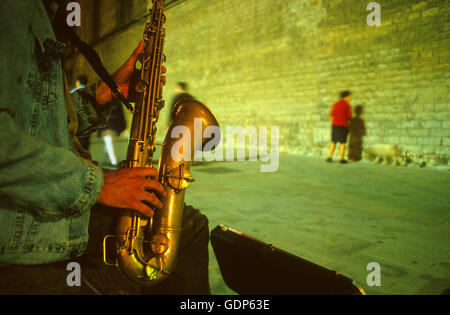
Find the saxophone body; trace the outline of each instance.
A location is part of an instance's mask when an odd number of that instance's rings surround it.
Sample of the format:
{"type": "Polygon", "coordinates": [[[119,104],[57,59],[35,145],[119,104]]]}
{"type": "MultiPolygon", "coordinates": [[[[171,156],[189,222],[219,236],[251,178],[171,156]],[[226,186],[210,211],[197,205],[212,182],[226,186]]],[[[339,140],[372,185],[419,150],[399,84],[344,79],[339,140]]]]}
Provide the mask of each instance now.
{"type": "MultiPolygon", "coordinates": [[[[183,135],[172,137],[172,130],[178,126],[182,126],[194,134],[194,120],[200,118],[202,122],[201,133],[210,126],[220,126],[210,110],[203,104],[196,100],[188,99],[179,101],[176,105],[176,116],[167,133],[163,145],[158,167],[158,180],[164,186],[166,194],[161,200],[163,204],[163,209],[154,210],[155,214],[152,218],[147,218],[132,210],[121,210],[116,225],[116,235],[106,236],[103,243],[105,264],[110,264],[106,257],[106,239],[115,238],[115,260],[114,264],[129,280],[143,286],[150,286],[159,282],[167,277],[175,268],[180,237],[185,190],[193,180],[189,171],[195,152],[202,149],[206,142],[195,143],[194,137],[187,137],[183,135]],[[176,143],[178,150],[172,150],[176,143]]],[[[141,60],[140,78],[135,87],[136,99],[126,160],[121,167],[152,167],[155,150],[156,126],[160,111],[164,105],[162,97],[162,64],[164,60],[163,52],[165,36],[165,17],[163,13],[164,0],[153,0],[153,5],[150,16],[150,21],[146,24],[143,37],[145,45],[141,60]]]]}

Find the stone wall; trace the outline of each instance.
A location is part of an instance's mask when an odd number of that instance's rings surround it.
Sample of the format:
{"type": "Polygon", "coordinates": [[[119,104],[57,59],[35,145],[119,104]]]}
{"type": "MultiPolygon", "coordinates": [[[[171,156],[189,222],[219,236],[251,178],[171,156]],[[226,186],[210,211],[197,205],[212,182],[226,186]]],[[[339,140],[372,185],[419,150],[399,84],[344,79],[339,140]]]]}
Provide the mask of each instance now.
{"type": "MultiPolygon", "coordinates": [[[[449,90],[450,2],[443,0],[381,0],[381,26],[371,27],[366,24],[368,1],[354,0],[187,0],[167,10],[167,36],[165,52],[167,56],[167,84],[164,95],[169,105],[176,81],[189,82],[192,94],[212,108],[223,126],[280,126],[280,151],[302,155],[325,156],[330,141],[329,108],[337,99],[340,91],[348,89],[353,92],[352,106],[363,105],[367,134],[364,139],[364,147],[379,144],[395,144],[415,159],[426,156],[446,165],[450,149],[449,90]]],[[[110,70],[117,68],[136,46],[142,35],[143,23],[136,23],[106,38],[101,37],[118,27],[113,21],[121,16],[123,26],[145,14],[146,1],[131,1],[132,5],[125,15],[120,15],[123,10],[111,0],[99,1],[101,16],[95,47],[110,70]]],[[[72,59],[72,78],[79,72],[88,72],[91,79],[95,78],[78,56],[72,59]]],[[[168,114],[166,109],[160,124],[162,129],[166,127],[168,114]]],[[[85,27],[81,34],[88,34],[91,30],[85,27]]]]}

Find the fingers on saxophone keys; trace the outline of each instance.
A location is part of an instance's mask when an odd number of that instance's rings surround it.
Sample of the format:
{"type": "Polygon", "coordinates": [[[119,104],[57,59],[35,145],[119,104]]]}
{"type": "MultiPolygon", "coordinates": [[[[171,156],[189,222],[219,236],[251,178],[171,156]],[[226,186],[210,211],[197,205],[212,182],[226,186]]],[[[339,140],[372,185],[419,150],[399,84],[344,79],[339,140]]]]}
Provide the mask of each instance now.
{"type": "Polygon", "coordinates": [[[150,205],[144,200],[140,200],[142,201],[136,201],[133,208],[140,213],[148,217],[152,217],[154,215],[154,211],[150,208],[150,205]]]}
{"type": "Polygon", "coordinates": [[[147,179],[143,181],[141,187],[142,190],[148,191],[156,193],[160,196],[165,196],[166,194],[165,190],[163,185],[156,180],[151,179],[147,179]]]}
{"type": "Polygon", "coordinates": [[[156,169],[152,168],[134,168],[132,172],[134,172],[133,174],[139,182],[139,186],[141,190],[147,190],[154,191],[158,193],[162,196],[165,196],[166,194],[164,187],[157,179],[158,173],[156,169]]]}
{"type": "Polygon", "coordinates": [[[147,191],[139,191],[141,192],[135,195],[135,199],[133,205],[133,209],[137,211],[146,216],[150,217],[154,215],[154,209],[161,209],[163,205],[161,201],[152,193],[147,191]]]}
{"type": "Polygon", "coordinates": [[[158,174],[158,171],[154,168],[132,168],[128,170],[133,173],[134,176],[147,177],[152,178],[156,178],[158,174]]]}
{"type": "Polygon", "coordinates": [[[141,202],[145,203],[146,205],[155,207],[159,209],[161,209],[163,206],[162,202],[151,192],[147,191],[143,191],[141,196],[140,198],[141,202]]]}

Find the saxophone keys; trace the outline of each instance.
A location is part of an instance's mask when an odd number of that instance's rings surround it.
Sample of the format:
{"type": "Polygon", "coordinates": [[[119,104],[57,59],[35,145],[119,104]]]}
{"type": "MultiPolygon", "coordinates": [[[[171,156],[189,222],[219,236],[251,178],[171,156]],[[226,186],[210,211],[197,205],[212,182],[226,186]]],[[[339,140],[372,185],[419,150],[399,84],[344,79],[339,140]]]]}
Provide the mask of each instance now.
{"type": "Polygon", "coordinates": [[[190,173],[189,170],[184,167],[184,163],[179,166],[171,170],[164,176],[162,177],[166,180],[163,181],[168,184],[168,186],[175,190],[176,194],[182,190],[187,188],[190,184],[191,183],[195,181],[195,180],[190,173]]]}
{"type": "Polygon", "coordinates": [[[146,82],[142,80],[138,82],[135,86],[135,91],[139,93],[144,93],[147,89],[147,82],[146,82]]]}
{"type": "Polygon", "coordinates": [[[166,235],[162,234],[158,234],[154,235],[151,241],[151,246],[152,252],[156,254],[156,255],[160,255],[164,254],[167,250],[169,246],[169,240],[166,235]]]}
{"type": "Polygon", "coordinates": [[[162,76],[161,79],[160,84],[160,88],[163,88],[166,83],[166,80],[164,76],[162,76]]]}
{"type": "Polygon", "coordinates": [[[165,105],[165,101],[162,99],[161,99],[157,101],[157,107],[158,111],[162,109],[162,107],[163,109],[165,105]]]}
{"type": "Polygon", "coordinates": [[[184,169],[183,172],[182,185],[181,189],[183,189],[187,188],[190,184],[191,183],[195,181],[193,177],[191,176],[190,172],[186,169],[184,169]]]}

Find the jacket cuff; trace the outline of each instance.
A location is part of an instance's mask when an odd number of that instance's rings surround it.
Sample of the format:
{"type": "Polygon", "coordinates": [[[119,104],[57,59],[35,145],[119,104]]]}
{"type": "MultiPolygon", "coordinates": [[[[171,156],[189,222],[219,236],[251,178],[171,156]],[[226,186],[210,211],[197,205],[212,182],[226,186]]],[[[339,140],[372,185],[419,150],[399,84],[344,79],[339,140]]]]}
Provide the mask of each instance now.
{"type": "Polygon", "coordinates": [[[104,176],[101,168],[90,163],[90,162],[83,160],[83,163],[87,164],[88,168],[87,171],[88,171],[86,183],[80,197],[70,208],[68,214],[69,216],[82,214],[84,212],[90,210],[97,201],[100,193],[103,187],[104,176]]]}
{"type": "Polygon", "coordinates": [[[97,85],[96,83],[90,85],[85,88],[78,90],[71,94],[71,98],[77,114],[78,118],[78,131],[77,136],[91,133],[97,129],[102,128],[106,125],[106,120],[104,116],[100,113],[97,107],[95,97],[96,93],[97,85]]]}

